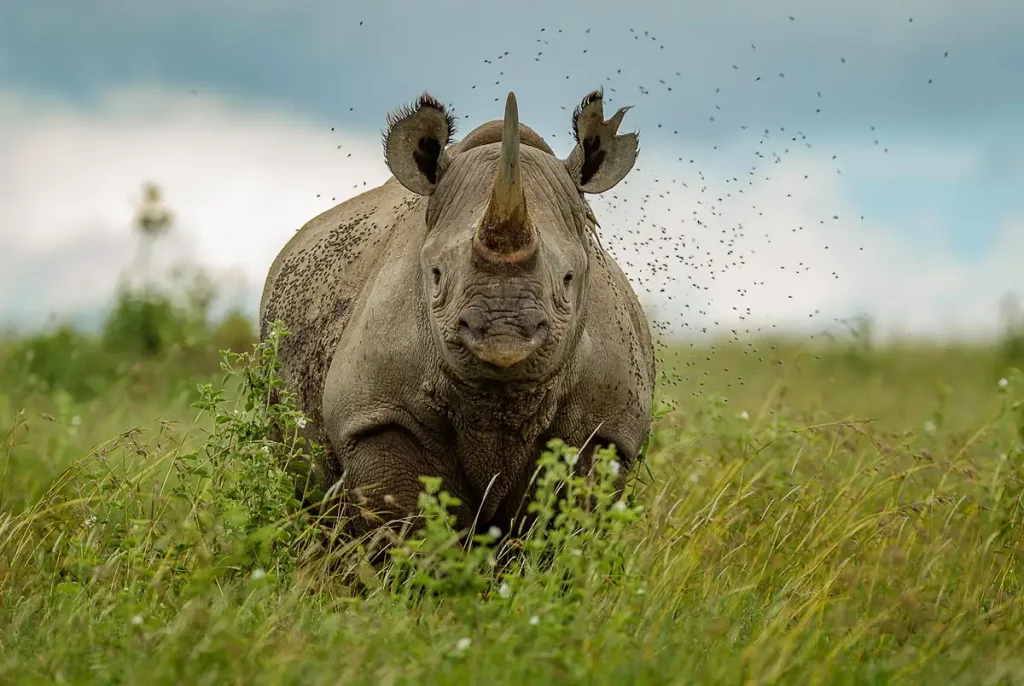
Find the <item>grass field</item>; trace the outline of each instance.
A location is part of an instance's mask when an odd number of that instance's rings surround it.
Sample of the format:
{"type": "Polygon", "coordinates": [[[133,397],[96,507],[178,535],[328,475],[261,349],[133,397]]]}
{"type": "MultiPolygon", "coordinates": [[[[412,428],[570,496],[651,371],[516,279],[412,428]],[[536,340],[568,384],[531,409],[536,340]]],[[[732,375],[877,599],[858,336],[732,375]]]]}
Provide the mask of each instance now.
{"type": "MultiPolygon", "coordinates": [[[[629,502],[603,498],[604,481],[569,480],[569,494],[596,493],[603,504],[594,512],[575,506],[560,514],[539,497],[542,517],[553,517],[552,533],[527,540],[517,563],[496,572],[487,535],[460,551],[443,518],[443,494],[424,499],[432,520],[421,536],[403,546],[395,565],[380,573],[360,562],[358,550],[342,550],[329,570],[314,553],[325,535],[292,512],[289,483],[274,461],[291,448],[267,440],[266,365],[235,361],[237,373],[224,383],[212,362],[193,353],[134,362],[98,385],[80,382],[96,366],[87,361],[40,382],[26,372],[10,372],[0,390],[0,683],[186,683],[190,684],[503,683],[1024,683],[1022,488],[1024,484],[1024,380],[994,348],[913,344],[881,349],[844,343],[761,341],[673,349],[664,366],[673,378],[659,390],[662,413],[629,502]]],[[[12,340],[0,353],[7,368],[17,370],[27,348],[12,340]]],[[[566,473],[566,453],[547,456],[548,488],[566,473]]],[[[78,342],[49,352],[56,359],[78,342]]]]}

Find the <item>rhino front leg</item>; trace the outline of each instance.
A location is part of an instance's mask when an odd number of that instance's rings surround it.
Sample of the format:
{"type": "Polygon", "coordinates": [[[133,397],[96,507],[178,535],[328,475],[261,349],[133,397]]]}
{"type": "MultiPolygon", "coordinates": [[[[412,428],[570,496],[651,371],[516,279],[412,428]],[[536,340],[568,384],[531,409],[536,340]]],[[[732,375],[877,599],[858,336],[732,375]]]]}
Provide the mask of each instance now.
{"type": "MultiPolygon", "coordinates": [[[[457,496],[461,489],[427,452],[412,433],[398,426],[391,425],[353,438],[340,457],[342,477],[339,487],[341,526],[345,534],[354,537],[361,537],[384,527],[403,536],[423,525],[418,506],[419,495],[424,489],[420,476],[441,477],[443,489],[457,496]]],[[[455,514],[459,525],[472,520],[472,512],[464,503],[455,514]]]]}

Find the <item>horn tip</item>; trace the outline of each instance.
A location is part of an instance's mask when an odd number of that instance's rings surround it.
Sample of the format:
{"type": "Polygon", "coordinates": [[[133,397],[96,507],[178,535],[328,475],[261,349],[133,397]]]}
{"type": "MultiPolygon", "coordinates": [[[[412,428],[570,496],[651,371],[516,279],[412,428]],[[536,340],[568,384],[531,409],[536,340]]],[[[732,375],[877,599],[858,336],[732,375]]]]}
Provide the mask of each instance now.
{"type": "Polygon", "coordinates": [[[514,93],[510,91],[507,97],[505,110],[507,119],[510,114],[517,115],[518,111],[517,105],[517,101],[516,97],[514,93]]]}

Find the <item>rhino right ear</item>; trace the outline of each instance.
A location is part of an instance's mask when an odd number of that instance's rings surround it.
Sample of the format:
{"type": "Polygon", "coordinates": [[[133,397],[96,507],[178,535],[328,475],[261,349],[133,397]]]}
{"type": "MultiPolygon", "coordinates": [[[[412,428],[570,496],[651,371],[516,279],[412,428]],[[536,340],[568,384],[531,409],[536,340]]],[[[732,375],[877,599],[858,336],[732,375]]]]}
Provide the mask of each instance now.
{"type": "Polygon", "coordinates": [[[397,180],[407,189],[420,195],[431,195],[451,160],[446,148],[455,133],[455,119],[440,102],[427,93],[423,93],[415,103],[389,114],[387,120],[388,126],[383,135],[383,142],[386,164],[397,180]]]}

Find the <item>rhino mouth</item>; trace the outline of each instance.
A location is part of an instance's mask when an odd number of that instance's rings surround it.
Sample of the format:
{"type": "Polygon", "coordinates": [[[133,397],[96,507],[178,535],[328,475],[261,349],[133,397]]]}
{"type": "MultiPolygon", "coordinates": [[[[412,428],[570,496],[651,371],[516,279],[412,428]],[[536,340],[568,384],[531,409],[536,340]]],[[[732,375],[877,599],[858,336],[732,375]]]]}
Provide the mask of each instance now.
{"type": "Polygon", "coordinates": [[[474,336],[472,332],[468,326],[462,325],[460,329],[460,337],[463,343],[473,356],[482,361],[501,368],[508,368],[522,363],[532,356],[543,344],[547,336],[547,327],[542,325],[534,333],[529,339],[513,334],[498,334],[482,337],[474,336]]]}

